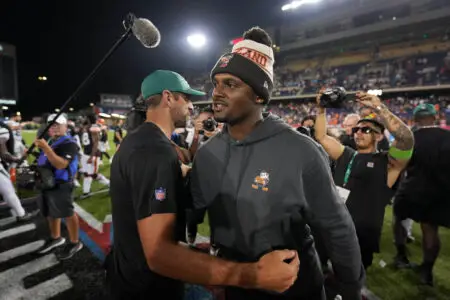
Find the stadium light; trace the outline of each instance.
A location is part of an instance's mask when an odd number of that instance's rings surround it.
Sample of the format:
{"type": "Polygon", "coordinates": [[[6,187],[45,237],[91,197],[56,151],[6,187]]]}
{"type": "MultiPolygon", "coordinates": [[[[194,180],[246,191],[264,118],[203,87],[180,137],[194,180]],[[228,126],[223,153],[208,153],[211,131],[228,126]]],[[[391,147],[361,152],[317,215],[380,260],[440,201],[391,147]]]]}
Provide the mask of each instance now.
{"type": "Polygon", "coordinates": [[[60,109],[56,108],[54,111],[57,113],[60,112],[60,109]]]}
{"type": "Polygon", "coordinates": [[[48,78],[45,76],[39,76],[38,79],[40,81],[47,81],[48,78]]]}
{"type": "Polygon", "coordinates": [[[198,49],[198,48],[202,48],[206,43],[206,37],[202,34],[192,34],[187,37],[187,42],[189,43],[191,47],[198,49]]]}
{"type": "Polygon", "coordinates": [[[75,109],[71,107],[70,109],[69,107],[69,111],[73,112],[74,110],[75,109]]]}
{"type": "Polygon", "coordinates": [[[323,0],[295,0],[297,1],[292,1],[291,3],[283,5],[281,9],[282,9],[282,11],[292,10],[296,9],[301,6],[305,4],[317,3],[323,0]]]}
{"type": "Polygon", "coordinates": [[[2,110],[7,110],[10,109],[6,106],[2,106],[2,110]]]}

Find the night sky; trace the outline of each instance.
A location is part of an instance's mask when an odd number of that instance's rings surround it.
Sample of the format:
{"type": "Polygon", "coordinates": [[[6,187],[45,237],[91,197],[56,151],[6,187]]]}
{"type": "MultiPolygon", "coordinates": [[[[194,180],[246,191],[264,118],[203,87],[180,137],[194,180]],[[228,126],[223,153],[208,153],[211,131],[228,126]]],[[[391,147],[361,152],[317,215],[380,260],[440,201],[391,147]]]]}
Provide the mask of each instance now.
{"type": "Polygon", "coordinates": [[[13,0],[2,0],[0,6],[0,41],[12,44],[17,47],[19,86],[19,101],[17,109],[27,118],[52,110],[61,105],[123,32],[122,21],[128,12],[133,12],[139,17],[149,18],[159,29],[162,37],[160,46],[154,50],[145,48],[133,37],[121,47],[89,86],[71,106],[78,108],[87,106],[90,102],[97,101],[99,93],[138,94],[141,80],[155,69],[168,69],[191,74],[210,69],[223,50],[223,46],[231,39],[239,36],[247,29],[254,25],[267,26],[279,21],[282,15],[280,8],[287,1],[281,0],[163,0],[156,1],[130,0],[27,1],[13,0]],[[200,51],[189,48],[185,38],[192,32],[202,32],[208,37],[208,46],[200,51]],[[48,81],[44,82],[37,79],[40,75],[48,77],[48,81]]]}

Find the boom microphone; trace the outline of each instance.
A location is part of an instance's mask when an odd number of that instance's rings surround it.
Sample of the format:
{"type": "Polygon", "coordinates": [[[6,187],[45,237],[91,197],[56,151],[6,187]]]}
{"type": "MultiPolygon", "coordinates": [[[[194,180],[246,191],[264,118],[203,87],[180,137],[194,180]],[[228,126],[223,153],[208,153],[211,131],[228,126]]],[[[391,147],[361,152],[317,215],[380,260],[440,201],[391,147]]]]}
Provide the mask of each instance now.
{"type": "MultiPolygon", "coordinates": [[[[135,15],[130,13],[123,22],[126,31],[123,34],[109,50],[102,59],[66,101],[61,107],[59,111],[53,119],[46,127],[38,137],[38,139],[42,139],[45,134],[63,112],[66,107],[74,100],[91,79],[95,77],[99,70],[125,40],[132,34],[147,48],[154,48],[158,46],[160,42],[161,36],[159,31],[153,23],[147,19],[141,18],[136,18],[135,15]]],[[[24,161],[29,153],[31,153],[35,146],[33,143],[29,148],[27,152],[22,158],[19,164],[24,161]]]]}
{"type": "Polygon", "coordinates": [[[154,48],[158,46],[160,42],[161,36],[159,31],[153,23],[147,19],[141,18],[136,18],[133,23],[132,27],[132,31],[135,37],[147,48],[154,48]]]}

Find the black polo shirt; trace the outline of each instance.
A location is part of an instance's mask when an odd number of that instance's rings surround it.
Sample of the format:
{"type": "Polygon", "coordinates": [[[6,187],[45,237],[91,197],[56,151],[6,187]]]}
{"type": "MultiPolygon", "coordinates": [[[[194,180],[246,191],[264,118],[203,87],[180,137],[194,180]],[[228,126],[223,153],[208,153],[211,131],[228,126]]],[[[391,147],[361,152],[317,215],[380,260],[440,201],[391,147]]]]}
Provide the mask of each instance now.
{"type": "Polygon", "coordinates": [[[179,282],[159,275],[151,271],[147,264],[138,231],[137,222],[154,214],[177,213],[177,222],[174,237],[178,240],[183,240],[185,235],[185,212],[183,180],[180,166],[176,152],[170,141],[160,129],[154,123],[144,123],[125,137],[117,153],[111,166],[111,186],[110,190],[114,231],[114,245],[113,249],[114,271],[114,282],[123,290],[127,290],[135,294],[141,294],[159,289],[172,290],[182,289],[183,285],[179,282]]]}

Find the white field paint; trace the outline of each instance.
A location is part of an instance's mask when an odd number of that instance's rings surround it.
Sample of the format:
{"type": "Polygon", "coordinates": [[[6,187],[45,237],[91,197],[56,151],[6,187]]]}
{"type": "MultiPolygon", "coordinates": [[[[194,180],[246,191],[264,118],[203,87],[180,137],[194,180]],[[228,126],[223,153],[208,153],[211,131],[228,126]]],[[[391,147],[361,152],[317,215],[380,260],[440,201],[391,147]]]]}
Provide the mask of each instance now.
{"type": "Polygon", "coordinates": [[[103,223],[98,220],[92,215],[76,203],[75,202],[73,203],[75,212],[92,228],[93,228],[100,233],[103,233],[103,223]]]}
{"type": "MultiPolygon", "coordinates": [[[[30,299],[30,298],[25,297],[29,292],[23,287],[22,280],[26,277],[48,268],[52,267],[58,264],[59,262],[54,254],[50,254],[39,258],[35,260],[19,266],[12,268],[0,273],[0,300],[30,299]]],[[[56,295],[66,290],[68,285],[72,283],[70,281],[67,277],[61,286],[57,285],[49,286],[47,291],[43,290],[39,292],[56,295]]],[[[31,298],[35,300],[35,297],[31,298]]]]}
{"type": "Polygon", "coordinates": [[[0,231],[0,239],[1,239],[12,236],[29,231],[36,229],[36,225],[32,223],[33,224],[28,224],[13,228],[4,231],[0,231]]]}
{"type": "Polygon", "coordinates": [[[70,280],[67,275],[62,274],[54,278],[44,282],[29,289],[24,292],[20,299],[45,300],[57,295],[62,292],[71,288],[72,284],[70,280]]]}
{"type": "MultiPolygon", "coordinates": [[[[54,254],[50,254],[38,258],[22,265],[6,270],[0,274],[0,300],[16,300],[23,299],[44,300],[52,297],[71,288],[73,284],[66,274],[62,274],[55,277],[30,288],[26,290],[23,285],[23,279],[31,275],[59,264],[59,262],[54,254]]],[[[31,253],[35,251],[44,244],[44,240],[38,240],[0,253],[0,263],[31,253]]],[[[0,239],[9,237],[36,229],[36,224],[27,224],[0,232],[0,239]]],[[[10,224],[15,222],[15,218],[6,218],[0,220],[0,224],[10,224]]]]}
{"type": "Polygon", "coordinates": [[[17,220],[16,217],[12,216],[13,217],[8,217],[0,220],[0,227],[3,226],[9,225],[14,223],[18,221],[17,220]]]}
{"type": "Polygon", "coordinates": [[[45,242],[43,240],[39,240],[10,250],[0,253],[0,263],[2,263],[20,256],[30,253],[34,252],[44,245],[45,242]]]}

